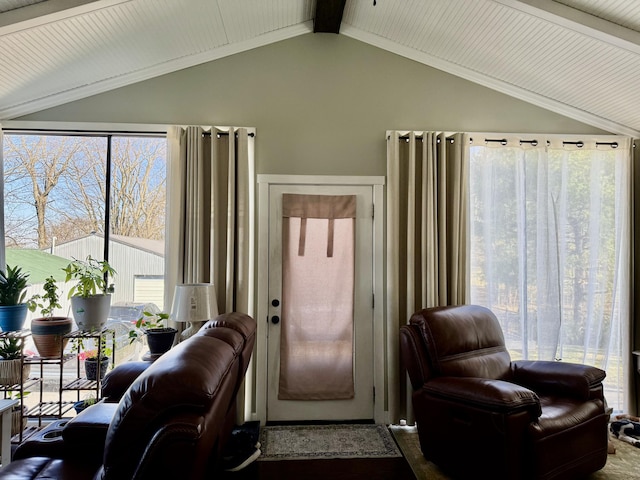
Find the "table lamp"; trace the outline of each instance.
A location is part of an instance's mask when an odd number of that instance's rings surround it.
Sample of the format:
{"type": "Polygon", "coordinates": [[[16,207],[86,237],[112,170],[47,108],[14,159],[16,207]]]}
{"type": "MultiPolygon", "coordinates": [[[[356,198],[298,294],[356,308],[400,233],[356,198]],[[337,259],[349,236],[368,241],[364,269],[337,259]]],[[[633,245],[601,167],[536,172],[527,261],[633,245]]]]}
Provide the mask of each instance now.
{"type": "Polygon", "coordinates": [[[218,314],[218,310],[214,285],[210,283],[195,283],[193,284],[182,284],[176,285],[170,317],[174,322],[188,322],[190,326],[182,332],[180,337],[182,341],[187,339],[197,332],[202,325],[210,319],[216,318],[218,314]]]}

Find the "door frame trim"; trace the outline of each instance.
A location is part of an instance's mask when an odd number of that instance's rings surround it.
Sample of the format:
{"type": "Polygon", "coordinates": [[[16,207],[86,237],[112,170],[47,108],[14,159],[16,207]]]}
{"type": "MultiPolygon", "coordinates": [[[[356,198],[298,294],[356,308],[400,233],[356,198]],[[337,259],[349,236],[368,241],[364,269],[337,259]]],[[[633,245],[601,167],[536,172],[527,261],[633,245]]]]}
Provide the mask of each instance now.
{"type": "Polygon", "coordinates": [[[374,401],[374,422],[379,423],[388,423],[388,394],[385,381],[385,367],[389,353],[387,348],[385,334],[384,267],[384,194],[385,176],[328,176],[259,174],[257,178],[258,187],[257,204],[258,225],[257,246],[257,292],[256,313],[257,327],[255,361],[256,370],[255,383],[255,410],[251,417],[265,425],[267,418],[267,361],[268,339],[267,335],[268,325],[268,277],[269,247],[268,236],[269,190],[272,185],[328,185],[351,186],[371,186],[373,191],[374,216],[373,221],[373,294],[375,298],[373,312],[373,350],[374,354],[373,379],[375,392],[374,401]],[[383,352],[383,355],[376,355],[375,352],[383,352]]]}

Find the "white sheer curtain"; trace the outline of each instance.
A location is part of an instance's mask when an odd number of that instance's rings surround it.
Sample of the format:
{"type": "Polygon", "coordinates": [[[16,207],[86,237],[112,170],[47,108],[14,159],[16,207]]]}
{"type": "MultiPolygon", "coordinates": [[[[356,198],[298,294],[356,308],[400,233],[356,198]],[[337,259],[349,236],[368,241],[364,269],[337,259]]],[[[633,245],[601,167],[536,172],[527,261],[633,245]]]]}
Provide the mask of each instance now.
{"type": "Polygon", "coordinates": [[[630,189],[630,139],[618,137],[583,138],[535,137],[479,138],[476,134],[470,152],[470,242],[471,302],[489,307],[500,319],[510,353],[515,358],[554,360],[591,364],[606,370],[605,393],[609,405],[618,411],[627,410],[629,389],[626,383],[630,354],[627,341],[629,329],[630,189]]]}
{"type": "MultiPolygon", "coordinates": [[[[4,217],[4,179],[0,183],[0,196],[2,203],[0,203],[0,269],[4,270],[6,268],[5,251],[5,240],[4,217]]],[[[3,142],[3,133],[2,126],[0,123],[0,172],[4,172],[3,142]]]]}

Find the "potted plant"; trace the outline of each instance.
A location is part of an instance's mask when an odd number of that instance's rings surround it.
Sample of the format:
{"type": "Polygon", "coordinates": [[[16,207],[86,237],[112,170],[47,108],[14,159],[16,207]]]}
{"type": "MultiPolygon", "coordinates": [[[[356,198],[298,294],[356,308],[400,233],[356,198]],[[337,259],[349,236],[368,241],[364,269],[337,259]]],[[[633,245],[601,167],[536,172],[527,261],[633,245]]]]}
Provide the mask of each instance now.
{"type": "Polygon", "coordinates": [[[22,272],[21,268],[17,266],[13,267],[6,265],[6,271],[0,270],[0,327],[3,332],[21,330],[26,319],[27,309],[31,306],[30,301],[26,299],[26,290],[29,274],[22,272]]]}
{"type": "MultiPolygon", "coordinates": [[[[13,406],[11,412],[11,437],[20,434],[27,426],[28,419],[27,416],[28,407],[22,402],[20,402],[13,406]]],[[[13,392],[9,391],[7,397],[10,399],[23,399],[30,393],[29,391],[19,392],[13,392]]]]}
{"type": "Polygon", "coordinates": [[[89,397],[74,403],[74,409],[78,415],[80,413],[87,408],[93,405],[98,401],[95,397],[89,397]]]}
{"type": "Polygon", "coordinates": [[[23,355],[23,347],[21,338],[7,336],[0,339],[0,385],[7,386],[12,386],[20,384],[29,376],[30,370],[30,364],[24,362],[23,355]]]}
{"type": "Polygon", "coordinates": [[[45,294],[34,296],[32,300],[36,303],[40,310],[42,317],[31,320],[31,330],[33,339],[36,347],[39,353],[42,358],[53,358],[60,357],[69,340],[65,335],[71,332],[73,324],[72,318],[63,316],[53,316],[53,313],[56,308],[61,308],[59,301],[59,289],[53,276],[49,276],[46,280],[43,287],[45,294]]]}
{"type": "Polygon", "coordinates": [[[74,348],[78,352],[78,358],[84,362],[85,375],[87,379],[94,381],[98,379],[102,380],[106,374],[109,364],[110,357],[112,353],[112,349],[106,346],[106,335],[100,335],[100,347],[95,349],[85,350],[84,342],[82,338],[77,339],[74,348]]]}
{"type": "Polygon", "coordinates": [[[166,326],[166,322],[169,318],[169,314],[164,312],[156,313],[152,313],[147,311],[143,311],[142,315],[137,321],[135,325],[137,329],[129,331],[130,343],[138,339],[141,329],[146,334],[150,352],[152,354],[161,355],[170,349],[173,344],[177,329],[166,326]]]}
{"type": "Polygon", "coordinates": [[[113,285],[108,283],[109,277],[113,277],[116,273],[106,260],[98,261],[89,255],[85,261],[75,259],[63,269],[66,274],[66,281],[76,280],[76,284],[69,291],[74,319],[80,330],[87,331],[101,330],[107,322],[113,289],[113,285]]]}

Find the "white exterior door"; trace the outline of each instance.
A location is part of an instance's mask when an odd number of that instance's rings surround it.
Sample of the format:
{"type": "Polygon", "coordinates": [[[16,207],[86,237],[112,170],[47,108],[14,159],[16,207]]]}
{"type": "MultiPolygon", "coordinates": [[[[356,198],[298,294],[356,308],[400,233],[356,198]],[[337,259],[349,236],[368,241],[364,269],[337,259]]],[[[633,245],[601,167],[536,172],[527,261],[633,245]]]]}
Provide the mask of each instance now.
{"type": "MultiPolygon", "coordinates": [[[[266,368],[259,369],[265,377],[266,421],[344,420],[369,419],[375,418],[375,371],[374,344],[376,340],[374,304],[374,224],[373,219],[374,189],[373,185],[291,184],[270,184],[268,188],[268,205],[261,204],[260,208],[268,208],[268,219],[260,223],[268,226],[268,232],[260,232],[261,243],[268,239],[268,272],[265,279],[267,294],[265,300],[268,305],[258,310],[267,313],[266,322],[262,323],[266,334],[266,368]],[[353,398],[330,399],[292,399],[283,393],[281,376],[281,353],[283,330],[288,327],[288,316],[293,316],[286,302],[295,303],[299,318],[304,316],[305,303],[283,291],[283,199],[284,194],[329,196],[338,195],[354,196],[356,205],[355,213],[353,245],[353,264],[352,295],[350,289],[348,296],[353,295],[352,342],[349,346],[349,361],[348,370],[352,369],[353,387],[353,398]]],[[[332,376],[336,368],[328,352],[329,359],[324,359],[318,370],[301,373],[304,383],[313,384],[316,376],[332,376]]],[[[318,324],[314,324],[314,316],[310,314],[306,337],[313,342],[315,336],[319,343],[324,333],[318,324]]],[[[311,290],[331,287],[323,277],[314,280],[304,279],[311,282],[311,290]]],[[[300,233],[297,229],[293,234],[295,242],[300,233]]],[[[317,254],[307,249],[305,256],[317,254]]],[[[305,328],[306,319],[298,328],[305,328]]],[[[307,235],[312,234],[313,229],[309,227],[307,235]]],[[[304,260],[313,264],[313,258],[304,260]]]]}

